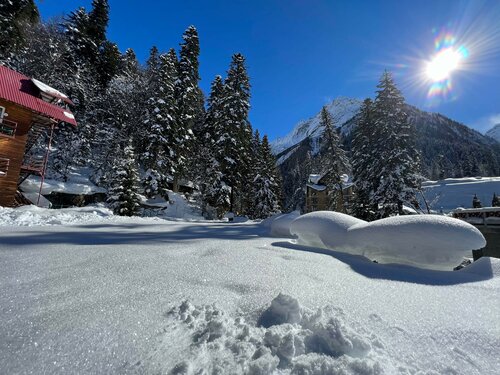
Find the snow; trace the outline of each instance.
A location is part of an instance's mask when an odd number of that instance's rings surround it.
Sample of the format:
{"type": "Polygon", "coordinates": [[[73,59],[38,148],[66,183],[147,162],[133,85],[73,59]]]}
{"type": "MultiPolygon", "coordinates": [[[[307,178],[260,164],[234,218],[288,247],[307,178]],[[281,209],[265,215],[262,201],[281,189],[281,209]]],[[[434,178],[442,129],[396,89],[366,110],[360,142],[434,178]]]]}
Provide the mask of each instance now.
{"type": "Polygon", "coordinates": [[[484,237],[478,229],[462,220],[436,215],[397,216],[374,221],[369,223],[341,213],[326,211],[320,211],[303,215],[290,224],[290,232],[298,237],[298,243],[308,246],[319,247],[341,252],[364,256],[379,263],[396,263],[432,269],[449,270],[460,264],[464,257],[471,256],[471,251],[483,248],[487,245],[484,237]]]}
{"type": "Polygon", "coordinates": [[[306,186],[314,190],[319,191],[323,191],[327,188],[326,187],[325,185],[319,185],[308,183],[307,182],[306,186]]]}
{"type": "MultiPolygon", "coordinates": [[[[463,178],[448,179],[437,181],[427,181],[423,183],[424,194],[431,209],[437,212],[442,212],[447,213],[459,207],[463,207],[468,208],[472,207],[472,200],[475,193],[485,207],[491,205],[492,198],[494,193],[500,193],[500,177],[467,177],[463,178]]],[[[420,207],[425,207],[424,201],[420,207]]]]}
{"type": "Polygon", "coordinates": [[[15,209],[14,208],[0,207],[0,226],[45,226],[58,225],[79,224],[91,222],[101,222],[111,220],[115,221],[119,218],[113,216],[112,211],[102,206],[90,206],[79,208],[50,209],[34,206],[22,206],[15,209]]]}
{"type": "Polygon", "coordinates": [[[84,210],[49,210],[28,207],[1,211],[0,217],[27,215],[33,217],[42,212],[65,213],[60,225],[44,225],[43,218],[32,219],[32,226],[0,226],[0,373],[32,373],[192,374],[201,373],[252,374],[442,374],[495,375],[499,367],[500,326],[496,323],[499,315],[500,259],[483,258],[460,271],[450,272],[428,270],[405,266],[377,264],[358,256],[295,244],[290,239],[266,237],[266,227],[254,222],[236,223],[187,222],[146,218],[121,218],[97,207],[94,222],[81,220],[84,210]]]}
{"type": "Polygon", "coordinates": [[[59,91],[51,87],[44,83],[33,78],[30,80],[43,92],[53,96],[61,98],[68,99],[66,95],[59,91]]]}
{"type": "Polygon", "coordinates": [[[290,226],[293,221],[300,216],[300,211],[294,211],[287,214],[280,214],[274,215],[262,221],[261,225],[266,231],[270,235],[276,237],[294,237],[290,232],[290,226]]]}
{"type": "MultiPolygon", "coordinates": [[[[47,195],[53,192],[61,192],[69,194],[82,195],[89,195],[97,193],[105,193],[106,189],[99,187],[92,183],[89,179],[90,172],[89,168],[74,168],[69,174],[67,182],[60,181],[49,179],[45,179],[43,185],[42,194],[47,195]]],[[[31,176],[23,182],[20,187],[23,193],[34,193],[38,194],[40,187],[41,179],[37,176],[31,176]]]]}
{"type": "Polygon", "coordinates": [[[352,226],[358,224],[365,223],[364,221],[342,213],[327,211],[316,211],[301,216],[291,223],[290,228],[290,233],[298,237],[298,243],[306,245],[334,249],[339,249],[346,245],[348,240],[347,235],[347,230],[352,226]]]}
{"type": "Polygon", "coordinates": [[[308,179],[310,183],[314,184],[318,184],[319,182],[323,176],[324,175],[318,174],[310,174],[308,179]]]}
{"type": "Polygon", "coordinates": [[[494,139],[499,142],[500,142],[500,124],[497,124],[495,125],[484,134],[494,139]]]}
{"type": "MultiPolygon", "coordinates": [[[[318,138],[321,136],[323,129],[320,125],[320,112],[316,116],[304,121],[299,122],[291,132],[285,136],[277,139],[271,142],[271,147],[274,154],[276,155],[299,143],[310,135],[313,143],[317,143],[318,138]]],[[[327,109],[332,116],[333,124],[336,127],[341,127],[359,112],[362,102],[361,100],[344,97],[337,97],[334,101],[327,105],[327,109]]],[[[288,158],[285,156],[280,158],[280,162],[283,162],[288,158]]],[[[290,156],[290,152],[286,155],[290,156]]],[[[315,148],[317,149],[317,144],[315,148]]]]}

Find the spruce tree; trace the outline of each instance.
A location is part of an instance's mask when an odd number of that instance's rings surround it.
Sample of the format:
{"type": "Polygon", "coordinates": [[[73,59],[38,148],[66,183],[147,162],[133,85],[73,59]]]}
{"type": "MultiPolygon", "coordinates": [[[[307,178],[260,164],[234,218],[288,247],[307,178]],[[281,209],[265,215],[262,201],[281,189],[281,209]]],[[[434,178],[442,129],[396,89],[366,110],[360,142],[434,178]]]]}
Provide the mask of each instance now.
{"type": "Polygon", "coordinates": [[[491,206],[494,207],[500,207],[500,197],[494,193],[493,195],[492,202],[491,206]]]}
{"type": "Polygon", "coordinates": [[[176,154],[177,161],[174,177],[174,191],[178,191],[178,185],[179,179],[187,175],[187,170],[190,164],[189,156],[191,158],[194,145],[194,136],[193,129],[203,121],[204,111],[204,98],[198,83],[200,79],[199,72],[199,63],[198,59],[200,50],[197,30],[194,26],[190,26],[183,34],[183,38],[184,42],[181,44],[180,57],[178,65],[178,78],[176,82],[177,114],[177,121],[178,123],[176,131],[177,135],[176,154]]]}
{"type": "Polygon", "coordinates": [[[198,183],[201,195],[203,212],[206,216],[211,216],[210,211],[211,208],[215,209],[215,215],[220,219],[229,205],[229,189],[223,180],[223,175],[219,160],[223,159],[223,150],[218,149],[219,145],[217,141],[223,134],[224,127],[223,118],[224,83],[221,76],[216,76],[211,85],[211,91],[207,102],[208,106],[203,128],[203,130],[200,135],[199,143],[202,157],[198,161],[199,174],[198,183]]]}
{"type": "Polygon", "coordinates": [[[376,174],[379,178],[374,187],[373,202],[379,206],[379,216],[385,217],[403,212],[403,203],[415,205],[416,199],[416,191],[420,188],[421,178],[419,174],[419,157],[415,147],[415,137],[413,133],[413,128],[409,125],[405,108],[404,98],[396,86],[390,73],[385,71],[379,84],[373,112],[375,133],[374,150],[376,154],[376,160],[371,167],[371,172],[376,174]]]}
{"type": "Polygon", "coordinates": [[[116,158],[113,167],[112,179],[108,193],[108,203],[115,214],[122,216],[133,216],[139,214],[140,207],[139,184],[139,177],[133,148],[130,143],[124,150],[123,155],[116,158]]]}
{"type": "Polygon", "coordinates": [[[256,218],[263,219],[279,212],[280,204],[280,187],[278,183],[276,165],[274,156],[271,151],[267,136],[265,135],[262,139],[260,147],[260,161],[257,169],[257,173],[253,181],[254,196],[253,207],[253,217],[256,218]]]}
{"type": "Polygon", "coordinates": [[[249,153],[252,136],[251,127],[249,126],[248,115],[250,107],[250,86],[245,64],[245,58],[240,53],[233,55],[224,87],[223,123],[224,129],[220,137],[217,141],[217,146],[222,152],[222,157],[220,161],[225,183],[231,188],[230,210],[235,210],[234,206],[236,195],[235,190],[241,187],[243,182],[242,177],[247,172],[248,164],[244,161],[249,159],[248,151],[249,153]]]}
{"type": "Polygon", "coordinates": [[[11,59],[18,53],[25,42],[25,34],[31,27],[39,22],[39,10],[33,0],[0,1],[0,62],[9,64],[11,59]]]}
{"type": "Polygon", "coordinates": [[[374,126],[372,117],[373,105],[372,100],[368,98],[364,100],[360,110],[360,117],[357,125],[353,130],[352,153],[352,167],[353,181],[355,188],[355,198],[353,208],[353,215],[361,219],[368,220],[373,218],[372,204],[371,197],[374,191],[374,184],[379,178],[369,173],[373,171],[371,165],[376,157],[371,149],[374,142],[373,135],[374,126]]]}
{"type": "Polygon", "coordinates": [[[348,159],[345,152],[341,147],[340,138],[337,132],[333,127],[333,121],[329,112],[324,105],[320,115],[320,125],[324,127],[323,138],[323,144],[320,153],[321,168],[328,191],[330,201],[329,206],[330,210],[335,210],[339,199],[345,213],[343,193],[343,182],[342,175],[348,171],[349,165],[348,159]]]}
{"type": "Polygon", "coordinates": [[[177,78],[177,69],[176,64],[177,60],[175,51],[173,49],[168,52],[170,53],[159,56],[161,66],[157,78],[158,91],[149,93],[152,95],[148,100],[144,122],[146,126],[146,133],[144,149],[141,159],[148,172],[144,183],[148,196],[152,196],[159,193],[164,194],[166,187],[168,177],[175,175],[178,161],[179,144],[177,130],[178,126],[176,122],[177,110],[175,96],[175,82],[177,78]]]}

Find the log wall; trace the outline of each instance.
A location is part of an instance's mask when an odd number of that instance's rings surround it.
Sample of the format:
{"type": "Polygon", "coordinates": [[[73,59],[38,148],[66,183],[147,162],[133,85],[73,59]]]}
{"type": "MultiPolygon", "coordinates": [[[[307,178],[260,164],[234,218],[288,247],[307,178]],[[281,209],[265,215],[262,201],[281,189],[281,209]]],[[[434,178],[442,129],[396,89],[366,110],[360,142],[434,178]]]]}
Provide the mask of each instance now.
{"type": "Polygon", "coordinates": [[[20,175],[20,171],[24,156],[27,137],[33,118],[33,114],[29,111],[9,102],[0,99],[0,106],[5,108],[5,112],[9,115],[4,118],[17,123],[17,128],[14,137],[5,137],[0,134],[0,157],[10,159],[8,170],[6,175],[0,177],[0,206],[10,207],[14,206],[15,200],[15,196],[20,175]]]}

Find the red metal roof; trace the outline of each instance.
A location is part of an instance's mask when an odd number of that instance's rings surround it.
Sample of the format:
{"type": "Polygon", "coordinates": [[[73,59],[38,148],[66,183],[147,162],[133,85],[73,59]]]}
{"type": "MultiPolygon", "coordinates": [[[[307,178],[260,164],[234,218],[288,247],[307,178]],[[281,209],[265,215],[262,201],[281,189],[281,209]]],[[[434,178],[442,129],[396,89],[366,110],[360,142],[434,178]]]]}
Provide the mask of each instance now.
{"type": "Polygon", "coordinates": [[[55,120],[68,123],[75,126],[77,125],[73,115],[69,110],[50,103],[46,102],[39,98],[39,90],[31,80],[31,79],[15,71],[4,66],[0,65],[0,98],[19,105],[27,109],[55,120]]]}

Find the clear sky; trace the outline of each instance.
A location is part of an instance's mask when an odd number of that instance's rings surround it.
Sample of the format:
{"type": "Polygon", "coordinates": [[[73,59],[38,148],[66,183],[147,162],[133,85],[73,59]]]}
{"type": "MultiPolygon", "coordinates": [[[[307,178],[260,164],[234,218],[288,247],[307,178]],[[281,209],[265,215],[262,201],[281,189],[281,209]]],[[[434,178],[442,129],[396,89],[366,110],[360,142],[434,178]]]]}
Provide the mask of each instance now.
{"type": "MultiPolygon", "coordinates": [[[[392,70],[407,102],[423,109],[438,112],[484,132],[495,123],[500,123],[500,0],[472,0],[467,2],[452,0],[393,0],[387,1],[335,0],[168,0],[109,0],[111,9],[108,38],[118,44],[120,49],[133,48],[141,62],[145,61],[152,44],[165,51],[172,47],[178,48],[183,31],[192,23],[199,30],[201,50],[200,62],[201,86],[206,93],[215,74],[225,75],[232,54],[239,51],[246,56],[252,87],[252,106],[250,117],[253,126],[273,139],[288,133],[297,122],[316,114],[324,104],[338,96],[345,96],[358,98],[373,97],[377,82],[384,69],[392,70]],[[456,63],[457,67],[444,80],[434,84],[426,72],[427,62],[449,47],[458,61],[448,61],[444,53],[445,66],[456,63]]],[[[36,0],[44,19],[65,14],[81,6],[90,9],[91,0],[36,0]]]]}

